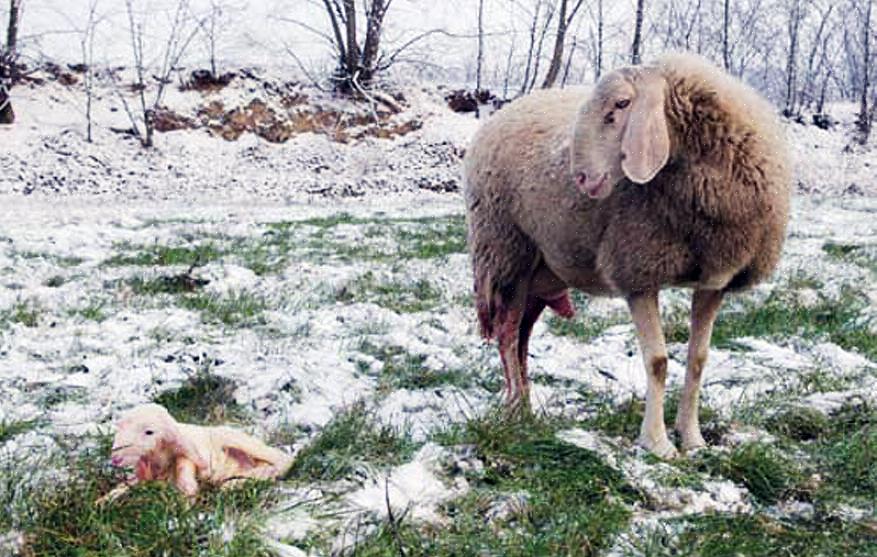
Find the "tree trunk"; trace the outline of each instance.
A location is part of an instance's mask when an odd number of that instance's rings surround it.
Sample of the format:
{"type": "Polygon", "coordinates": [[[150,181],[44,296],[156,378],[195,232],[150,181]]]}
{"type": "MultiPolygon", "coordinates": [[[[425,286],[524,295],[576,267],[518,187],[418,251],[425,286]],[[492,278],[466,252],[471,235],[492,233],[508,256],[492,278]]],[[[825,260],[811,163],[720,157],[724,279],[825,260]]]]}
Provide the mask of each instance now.
{"type": "Polygon", "coordinates": [[[726,71],[730,71],[731,65],[729,43],[729,33],[730,11],[730,0],[724,0],[723,29],[723,57],[724,67],[726,71]]]}
{"type": "Polygon", "coordinates": [[[530,74],[533,60],[533,55],[536,44],[536,33],[538,22],[539,14],[542,4],[542,0],[537,0],[537,2],[529,32],[529,44],[526,64],[523,78],[519,94],[522,95],[527,92],[527,89],[530,78],[530,74]]]}
{"type": "Polygon", "coordinates": [[[383,21],[387,8],[387,0],[372,0],[371,9],[367,15],[367,26],[366,37],[361,57],[360,64],[362,74],[359,82],[364,86],[370,85],[373,80],[379,51],[380,41],[383,25],[383,21]]]}
{"type": "Polygon", "coordinates": [[[484,0],[479,0],[477,21],[478,29],[478,47],[476,69],[476,91],[480,91],[482,86],[481,80],[482,76],[484,45],[484,37],[483,16],[484,0]]]}
{"type": "Polygon", "coordinates": [[[597,48],[595,68],[595,83],[601,76],[602,70],[603,48],[603,32],[604,28],[603,11],[603,0],[598,0],[597,5],[598,12],[597,23],[597,48]]]}
{"type": "Polygon", "coordinates": [[[17,48],[18,29],[21,4],[21,0],[10,0],[9,17],[6,40],[6,51],[11,54],[14,54],[17,48]]]}
{"type": "Polygon", "coordinates": [[[644,5],[644,0],[637,0],[636,17],[634,35],[632,46],[631,62],[633,65],[637,65],[641,63],[641,42],[644,5]]]}
{"type": "Polygon", "coordinates": [[[859,128],[861,133],[859,141],[863,145],[867,143],[871,129],[871,115],[869,114],[868,105],[870,82],[870,42],[871,26],[870,22],[872,13],[873,0],[868,0],[865,15],[864,27],[863,60],[863,79],[859,120],[859,128]]]}
{"type": "Polygon", "coordinates": [[[789,117],[794,113],[796,102],[797,60],[798,34],[801,16],[801,12],[800,0],[793,0],[789,18],[788,28],[789,36],[789,52],[787,61],[786,84],[786,94],[784,114],[789,117]]]}
{"type": "Polygon", "coordinates": [[[0,79],[0,124],[14,124],[15,116],[8,93],[8,89],[4,83],[4,80],[0,79]]]}
{"type": "Polygon", "coordinates": [[[561,0],[559,17],[558,21],[556,38],[552,58],[545,78],[542,84],[542,88],[548,88],[552,87],[557,78],[562,63],[565,37],[567,26],[567,8],[568,0],[561,0]]]}
{"type": "Polygon", "coordinates": [[[358,45],[356,35],[356,11],[355,0],[344,0],[344,5],[347,42],[346,57],[345,62],[347,77],[351,77],[355,75],[359,68],[358,57],[358,45]]]}
{"type": "Polygon", "coordinates": [[[573,57],[577,46],[577,40],[576,36],[573,36],[572,42],[565,66],[563,76],[561,82],[561,87],[565,87],[569,75],[573,57]]]}

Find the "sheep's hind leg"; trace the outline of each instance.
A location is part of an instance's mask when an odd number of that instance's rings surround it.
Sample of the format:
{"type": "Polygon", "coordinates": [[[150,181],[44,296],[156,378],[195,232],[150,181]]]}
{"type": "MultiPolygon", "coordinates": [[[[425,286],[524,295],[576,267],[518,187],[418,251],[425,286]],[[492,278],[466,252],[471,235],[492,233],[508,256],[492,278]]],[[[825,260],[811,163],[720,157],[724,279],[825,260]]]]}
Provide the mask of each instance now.
{"type": "Polygon", "coordinates": [[[685,382],[674,427],[681,437],[681,448],[686,452],[706,445],[701,434],[698,413],[702,372],[707,360],[713,325],[722,302],[723,292],[718,290],[697,290],[693,293],[687,367],[685,382]]]}
{"type": "Polygon", "coordinates": [[[671,458],[676,456],[676,448],[669,442],[664,421],[664,397],[667,368],[667,352],[659,312],[657,291],[629,297],[628,304],[635,326],[642,353],[647,375],[646,408],[638,443],[645,448],[661,458],[671,458]]]}
{"type": "Polygon", "coordinates": [[[505,376],[505,400],[507,409],[511,412],[522,410],[526,411],[529,407],[529,386],[525,379],[526,375],[521,365],[520,353],[521,347],[521,327],[526,309],[518,302],[502,306],[498,312],[494,328],[497,337],[499,350],[505,376]]]}

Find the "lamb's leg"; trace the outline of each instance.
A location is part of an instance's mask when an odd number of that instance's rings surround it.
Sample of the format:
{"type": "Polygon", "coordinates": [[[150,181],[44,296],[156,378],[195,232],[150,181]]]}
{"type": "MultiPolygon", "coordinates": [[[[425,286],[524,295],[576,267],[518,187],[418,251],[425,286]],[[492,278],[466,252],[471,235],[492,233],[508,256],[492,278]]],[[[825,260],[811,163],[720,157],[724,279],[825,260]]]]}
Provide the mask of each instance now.
{"type": "Polygon", "coordinates": [[[697,290],[693,293],[687,367],[685,382],[674,427],[681,437],[681,448],[686,451],[707,445],[701,435],[698,414],[702,372],[707,360],[713,325],[722,302],[723,292],[718,290],[697,290]]]}
{"type": "Polygon", "coordinates": [[[661,458],[673,458],[676,454],[676,448],[669,442],[664,421],[664,396],[667,368],[667,353],[660,319],[657,292],[652,292],[631,296],[627,302],[636,328],[638,340],[640,345],[647,374],[647,386],[645,414],[638,443],[661,458]]]}

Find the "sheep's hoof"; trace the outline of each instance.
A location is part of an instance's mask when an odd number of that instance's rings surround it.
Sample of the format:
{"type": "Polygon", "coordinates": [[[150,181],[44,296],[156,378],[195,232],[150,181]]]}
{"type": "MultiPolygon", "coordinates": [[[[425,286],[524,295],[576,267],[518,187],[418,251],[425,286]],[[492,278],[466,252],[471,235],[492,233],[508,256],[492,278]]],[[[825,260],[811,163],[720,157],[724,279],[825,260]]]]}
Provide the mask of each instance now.
{"type": "Polygon", "coordinates": [[[681,448],[683,452],[690,453],[706,447],[707,445],[699,430],[695,430],[686,434],[680,432],[681,442],[681,448]]]}
{"type": "Polygon", "coordinates": [[[678,456],[678,452],[675,447],[665,435],[662,440],[660,438],[656,440],[646,436],[641,435],[637,443],[644,448],[659,458],[667,460],[675,458],[678,456]]]}

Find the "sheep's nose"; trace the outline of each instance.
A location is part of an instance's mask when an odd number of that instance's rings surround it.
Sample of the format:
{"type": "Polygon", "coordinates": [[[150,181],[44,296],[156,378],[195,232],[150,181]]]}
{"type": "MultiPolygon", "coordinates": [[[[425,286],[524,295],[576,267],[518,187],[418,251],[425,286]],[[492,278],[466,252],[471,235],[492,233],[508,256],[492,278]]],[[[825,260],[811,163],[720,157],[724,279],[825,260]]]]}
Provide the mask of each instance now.
{"type": "Polygon", "coordinates": [[[112,465],[117,467],[121,465],[123,460],[122,457],[118,456],[113,456],[111,460],[112,465]]]}
{"type": "Polygon", "coordinates": [[[575,177],[576,184],[582,189],[585,185],[587,181],[587,175],[583,172],[578,172],[575,177]]]}

